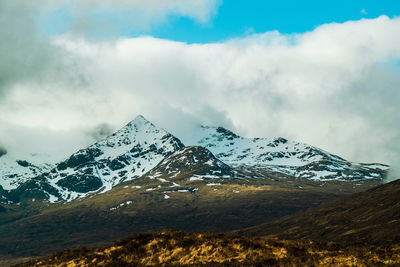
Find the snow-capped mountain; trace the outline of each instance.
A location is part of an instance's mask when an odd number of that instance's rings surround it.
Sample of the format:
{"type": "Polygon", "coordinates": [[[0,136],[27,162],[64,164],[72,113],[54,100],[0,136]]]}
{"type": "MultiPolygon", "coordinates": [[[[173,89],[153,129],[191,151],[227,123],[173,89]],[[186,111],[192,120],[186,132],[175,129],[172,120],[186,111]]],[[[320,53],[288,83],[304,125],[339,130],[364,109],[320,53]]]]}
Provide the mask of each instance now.
{"type": "Polygon", "coordinates": [[[382,164],[361,164],[349,162],[337,156],[312,146],[306,144],[293,141],[289,141],[281,137],[275,138],[247,138],[241,137],[226,129],[221,127],[217,127],[199,126],[193,133],[190,139],[183,141],[188,145],[196,145],[206,147],[219,159],[230,166],[248,169],[249,166],[286,174],[292,176],[319,180],[320,179],[329,180],[340,179],[344,180],[365,179],[382,179],[389,167],[382,164]]]}
{"type": "Polygon", "coordinates": [[[170,134],[161,128],[157,127],[148,121],[142,116],[138,116],[124,127],[105,139],[75,153],[64,161],[59,163],[49,171],[40,174],[10,192],[9,197],[15,201],[24,198],[38,198],[47,199],[53,202],[59,200],[71,200],[86,196],[91,193],[104,192],[121,183],[141,176],[153,168],[163,159],[174,152],[184,147],[180,140],[170,134]]]}
{"type": "Polygon", "coordinates": [[[68,200],[83,196],[89,192],[100,191],[105,192],[124,181],[128,181],[141,176],[156,166],[162,160],[167,156],[185,146],[181,142],[181,141],[164,130],[157,127],[148,121],[142,116],[138,116],[124,127],[105,139],[75,153],[66,160],[58,164],[56,168],[52,169],[46,178],[53,187],[58,189],[61,194],[60,198],[68,200]]]}
{"type": "Polygon", "coordinates": [[[44,164],[40,165],[33,164],[28,161],[14,159],[7,154],[0,157],[0,202],[11,202],[15,203],[25,200],[39,199],[54,202],[64,200],[69,201],[93,194],[105,192],[120,184],[143,176],[161,178],[184,178],[196,176],[227,178],[247,177],[266,178],[270,176],[298,177],[316,180],[357,180],[368,179],[383,180],[389,166],[378,164],[364,164],[352,163],[315,147],[281,138],[243,138],[221,127],[213,127],[199,126],[193,133],[190,140],[183,140],[187,147],[177,138],[148,121],[142,116],[138,116],[124,127],[105,139],[75,153],[65,160],[52,166],[44,164]]]}

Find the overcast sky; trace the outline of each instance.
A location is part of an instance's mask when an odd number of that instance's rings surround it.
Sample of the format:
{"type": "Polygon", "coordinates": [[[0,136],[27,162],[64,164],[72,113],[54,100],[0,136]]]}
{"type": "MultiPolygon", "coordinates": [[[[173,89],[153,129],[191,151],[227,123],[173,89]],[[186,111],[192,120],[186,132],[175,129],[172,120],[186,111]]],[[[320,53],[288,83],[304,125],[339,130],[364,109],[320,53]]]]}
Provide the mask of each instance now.
{"type": "MultiPolygon", "coordinates": [[[[328,13],[313,20],[306,17],[300,26],[296,16],[291,22],[282,6],[260,4],[268,1],[246,1],[246,14],[250,12],[248,5],[254,5],[254,19],[247,15],[240,19],[240,6],[235,9],[222,1],[212,0],[170,0],[134,1],[122,0],[104,1],[86,0],[34,1],[12,0],[0,2],[0,147],[22,156],[32,152],[47,153],[57,160],[122,126],[140,114],[178,136],[188,135],[193,124],[221,125],[247,137],[266,137],[281,136],[314,145],[353,161],[389,163],[396,166],[400,161],[400,38],[400,8],[395,1],[382,1],[381,7],[374,1],[356,1],[346,10],[341,0],[337,7],[346,11],[333,9],[329,12],[319,4],[314,11],[328,13]],[[265,16],[269,13],[283,13],[282,19],[265,16]]],[[[308,4],[303,12],[310,12],[308,4]]]]}

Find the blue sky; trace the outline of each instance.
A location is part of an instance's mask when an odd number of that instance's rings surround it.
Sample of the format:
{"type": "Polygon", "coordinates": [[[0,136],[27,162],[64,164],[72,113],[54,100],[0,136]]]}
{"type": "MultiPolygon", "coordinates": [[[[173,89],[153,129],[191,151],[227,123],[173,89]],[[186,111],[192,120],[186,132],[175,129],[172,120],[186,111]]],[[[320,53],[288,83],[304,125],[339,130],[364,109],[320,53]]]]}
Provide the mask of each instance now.
{"type": "MultiPolygon", "coordinates": [[[[179,15],[169,15],[167,19],[158,23],[154,23],[148,29],[139,29],[129,23],[129,17],[136,15],[122,11],[92,10],[90,16],[94,19],[99,21],[103,20],[112,21],[114,27],[110,35],[110,31],[92,31],[90,37],[105,39],[116,36],[133,37],[144,35],[148,35],[159,38],[190,43],[205,43],[223,41],[227,39],[244,36],[253,33],[259,33],[276,30],[282,33],[300,33],[312,30],[322,24],[335,22],[340,23],[350,20],[358,20],[364,18],[375,18],[381,15],[386,15],[392,18],[400,15],[400,0],[346,0],[324,1],[316,0],[300,1],[296,0],[276,1],[254,0],[241,1],[233,0],[226,0],[221,2],[217,10],[208,22],[200,22],[191,18],[179,15]]],[[[39,21],[39,27],[49,35],[56,35],[69,31],[74,18],[68,5],[61,8],[50,9],[43,13],[39,21]]]]}

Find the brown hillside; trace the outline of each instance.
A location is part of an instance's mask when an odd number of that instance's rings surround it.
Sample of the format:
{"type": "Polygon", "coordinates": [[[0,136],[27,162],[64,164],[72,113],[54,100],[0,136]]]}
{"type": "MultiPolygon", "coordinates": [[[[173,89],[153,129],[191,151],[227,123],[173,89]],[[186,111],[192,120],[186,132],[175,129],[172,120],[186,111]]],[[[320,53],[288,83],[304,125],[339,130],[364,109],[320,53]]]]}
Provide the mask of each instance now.
{"type": "Polygon", "coordinates": [[[272,235],[287,239],[313,239],[326,240],[351,244],[389,244],[400,243],[400,179],[390,183],[376,187],[365,192],[341,198],[331,202],[295,215],[292,215],[256,226],[238,231],[241,234],[256,236],[263,236],[272,235]]]}
{"type": "Polygon", "coordinates": [[[172,183],[147,178],[137,180],[132,184],[117,187],[103,194],[79,201],[58,205],[39,214],[0,226],[0,254],[20,256],[35,256],[46,255],[62,249],[83,246],[103,244],[123,237],[133,232],[159,231],[163,229],[170,229],[191,232],[226,232],[245,227],[249,227],[260,223],[294,213],[330,200],[339,196],[328,192],[298,189],[296,185],[283,187],[283,183],[266,185],[266,181],[259,179],[248,180],[240,179],[206,179],[199,181],[190,181],[183,179],[173,180],[181,186],[170,187],[172,183]],[[213,186],[206,186],[212,182],[213,186]],[[166,200],[165,195],[171,197],[166,200]]]}

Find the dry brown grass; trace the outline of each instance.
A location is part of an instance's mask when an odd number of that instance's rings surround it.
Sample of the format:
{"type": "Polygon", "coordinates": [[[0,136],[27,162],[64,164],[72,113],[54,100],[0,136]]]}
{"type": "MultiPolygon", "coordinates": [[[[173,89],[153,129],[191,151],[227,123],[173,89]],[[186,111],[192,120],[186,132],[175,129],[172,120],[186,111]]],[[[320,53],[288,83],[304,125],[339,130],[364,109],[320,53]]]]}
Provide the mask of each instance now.
{"type": "Polygon", "coordinates": [[[374,247],[349,247],[331,243],[303,241],[285,241],[276,239],[258,238],[249,238],[231,235],[215,234],[190,234],[182,232],[164,231],[159,233],[132,234],[127,238],[118,241],[112,246],[105,248],[85,248],[66,250],[45,258],[18,265],[17,266],[154,266],[288,266],[372,266],[389,265],[396,266],[400,265],[400,246],[374,247]]]}

